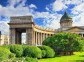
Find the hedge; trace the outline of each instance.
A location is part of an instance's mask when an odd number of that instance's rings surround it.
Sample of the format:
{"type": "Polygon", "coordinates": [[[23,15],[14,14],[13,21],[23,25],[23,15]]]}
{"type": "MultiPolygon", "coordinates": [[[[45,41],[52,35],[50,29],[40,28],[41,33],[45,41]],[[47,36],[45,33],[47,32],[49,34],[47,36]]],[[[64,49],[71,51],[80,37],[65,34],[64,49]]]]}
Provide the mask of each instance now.
{"type": "Polygon", "coordinates": [[[53,49],[51,47],[47,46],[38,46],[42,51],[42,57],[45,58],[49,58],[54,57],[55,53],[53,49]]]}
{"type": "Polygon", "coordinates": [[[0,61],[4,59],[8,59],[8,58],[11,53],[9,50],[3,47],[0,47],[0,61]]]}
{"type": "Polygon", "coordinates": [[[40,49],[38,47],[34,46],[28,46],[24,49],[23,53],[26,58],[26,56],[29,57],[38,58],[42,58],[42,53],[40,49]]]}
{"type": "Polygon", "coordinates": [[[11,45],[10,47],[10,51],[16,55],[16,57],[21,57],[23,54],[23,50],[22,45],[11,45]]]}

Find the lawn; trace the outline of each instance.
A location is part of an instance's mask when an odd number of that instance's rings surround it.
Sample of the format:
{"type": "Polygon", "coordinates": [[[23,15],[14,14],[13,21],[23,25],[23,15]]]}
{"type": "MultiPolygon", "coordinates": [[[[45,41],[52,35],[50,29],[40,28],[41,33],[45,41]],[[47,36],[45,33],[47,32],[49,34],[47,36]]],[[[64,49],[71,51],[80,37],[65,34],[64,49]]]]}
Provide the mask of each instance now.
{"type": "Polygon", "coordinates": [[[40,58],[38,62],[76,62],[77,59],[77,62],[79,62],[79,60],[82,60],[84,62],[83,59],[84,61],[84,52],[74,52],[74,55],[68,56],[63,56],[52,58],[41,59],[40,58]]]}

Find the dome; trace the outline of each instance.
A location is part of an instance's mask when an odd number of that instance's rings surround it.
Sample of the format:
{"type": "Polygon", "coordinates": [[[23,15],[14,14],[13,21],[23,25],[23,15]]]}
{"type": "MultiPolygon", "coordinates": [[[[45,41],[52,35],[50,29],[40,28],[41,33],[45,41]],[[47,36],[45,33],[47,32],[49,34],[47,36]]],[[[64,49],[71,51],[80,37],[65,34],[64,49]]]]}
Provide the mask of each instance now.
{"type": "Polygon", "coordinates": [[[61,18],[60,22],[64,21],[68,21],[73,19],[69,16],[67,16],[69,15],[65,12],[63,16],[61,18]]]}

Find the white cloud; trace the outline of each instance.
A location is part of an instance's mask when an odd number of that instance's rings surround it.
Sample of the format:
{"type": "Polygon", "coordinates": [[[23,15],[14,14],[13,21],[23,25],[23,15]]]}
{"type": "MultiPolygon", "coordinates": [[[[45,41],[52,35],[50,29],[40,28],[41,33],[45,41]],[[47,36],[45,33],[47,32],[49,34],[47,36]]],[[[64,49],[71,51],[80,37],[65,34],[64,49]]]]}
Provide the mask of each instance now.
{"type": "Polygon", "coordinates": [[[72,9],[72,13],[76,15],[73,17],[73,22],[74,20],[73,25],[76,26],[84,26],[84,3],[80,4],[76,6],[72,9]]]}
{"type": "Polygon", "coordinates": [[[29,7],[31,8],[35,8],[36,9],[37,8],[36,5],[32,4],[30,4],[29,7]]]}
{"type": "Polygon", "coordinates": [[[35,12],[34,14],[34,18],[45,18],[50,17],[49,14],[49,12],[35,12]]]}
{"type": "Polygon", "coordinates": [[[76,6],[72,9],[72,13],[75,14],[79,14],[83,12],[84,12],[84,3],[81,4],[76,6]]]}
{"type": "Polygon", "coordinates": [[[27,0],[8,0],[8,4],[9,2],[8,6],[12,6],[13,7],[17,4],[20,6],[24,6],[26,1],[27,0]]]}
{"type": "Polygon", "coordinates": [[[48,9],[55,11],[57,11],[64,10],[68,8],[68,5],[72,4],[76,6],[81,4],[84,3],[84,0],[54,0],[56,1],[52,3],[48,5],[47,4],[46,10],[50,10],[48,9]]]}
{"type": "Polygon", "coordinates": [[[59,22],[62,15],[60,14],[54,13],[52,14],[48,12],[35,12],[34,15],[35,18],[44,18],[43,22],[43,26],[46,27],[56,29],[60,27],[59,22]]]}
{"type": "Polygon", "coordinates": [[[9,16],[16,16],[25,15],[29,15],[30,13],[29,12],[29,8],[27,7],[16,7],[18,8],[10,7],[5,7],[2,9],[2,13],[4,13],[4,15],[9,16]]]}
{"type": "Polygon", "coordinates": [[[84,3],[84,0],[61,0],[65,3],[63,4],[71,4],[78,5],[82,3],[83,1],[84,3]]]}
{"type": "Polygon", "coordinates": [[[52,14],[48,15],[51,16],[44,21],[46,27],[54,29],[56,29],[60,27],[60,24],[59,24],[61,16],[63,15],[59,14],[52,14]]]}
{"type": "Polygon", "coordinates": [[[26,0],[9,0],[9,4],[5,7],[2,7],[0,4],[0,15],[3,15],[8,17],[13,16],[18,16],[21,15],[19,16],[24,15],[28,15],[32,14],[28,11],[30,11],[29,7],[26,6],[24,7],[26,0]],[[17,3],[19,4],[17,5],[19,6],[15,7],[13,6],[17,3]],[[20,3],[18,3],[18,2],[22,2],[20,3]]]}
{"type": "Polygon", "coordinates": [[[58,0],[54,2],[53,5],[53,10],[55,11],[59,11],[67,8],[68,7],[64,4],[63,3],[62,1],[58,0]]]}
{"type": "Polygon", "coordinates": [[[74,26],[84,26],[84,12],[78,15],[73,17],[73,22],[74,20],[73,25],[74,26]]]}
{"type": "Polygon", "coordinates": [[[8,21],[4,22],[6,21],[0,21],[0,30],[2,34],[9,35],[9,26],[8,23],[7,25],[8,21]]]}
{"type": "Polygon", "coordinates": [[[56,0],[56,1],[48,5],[47,4],[46,10],[50,10],[49,9],[54,11],[58,11],[66,9],[67,7],[63,1],[61,0],[56,0]]]}

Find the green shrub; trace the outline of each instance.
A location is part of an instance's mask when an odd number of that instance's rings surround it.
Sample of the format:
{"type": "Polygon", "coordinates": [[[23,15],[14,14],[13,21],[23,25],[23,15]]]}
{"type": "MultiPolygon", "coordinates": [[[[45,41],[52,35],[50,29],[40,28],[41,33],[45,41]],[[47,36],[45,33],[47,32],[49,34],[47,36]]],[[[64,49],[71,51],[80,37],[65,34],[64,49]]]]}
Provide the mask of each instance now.
{"type": "Polygon", "coordinates": [[[25,59],[23,58],[16,58],[11,61],[12,62],[25,62],[25,59]]]}
{"type": "Polygon", "coordinates": [[[47,54],[45,50],[41,50],[42,52],[42,57],[43,59],[46,55],[47,54]]]}
{"type": "Polygon", "coordinates": [[[16,57],[21,57],[23,53],[23,49],[21,45],[11,45],[10,50],[10,51],[16,55],[16,57]]]}
{"type": "Polygon", "coordinates": [[[0,61],[4,59],[8,59],[8,57],[11,52],[7,49],[3,47],[0,47],[0,61]]]}
{"type": "Polygon", "coordinates": [[[28,45],[22,45],[23,50],[25,50],[26,47],[28,47],[28,45]]]}
{"type": "Polygon", "coordinates": [[[10,50],[10,46],[12,45],[3,45],[0,47],[3,47],[10,50]]]}
{"type": "Polygon", "coordinates": [[[25,62],[37,62],[39,61],[35,58],[26,57],[25,60],[25,62]]]}
{"type": "Polygon", "coordinates": [[[12,54],[9,54],[8,58],[11,59],[11,58],[15,58],[15,54],[14,53],[10,53],[12,54]]]}
{"type": "Polygon", "coordinates": [[[47,46],[38,46],[42,51],[42,57],[49,58],[54,57],[55,53],[53,49],[51,47],[47,46]]]}
{"type": "Polygon", "coordinates": [[[46,45],[52,47],[55,51],[57,53],[61,55],[69,55],[73,54],[74,51],[80,51],[82,48],[81,42],[83,39],[77,34],[69,33],[61,32],[63,33],[58,33],[53,36],[48,38],[43,41],[43,45],[46,45]]]}
{"type": "Polygon", "coordinates": [[[24,52],[24,56],[36,58],[41,58],[42,57],[42,53],[40,49],[38,47],[34,46],[27,46],[24,50],[23,54],[24,52]]]}
{"type": "Polygon", "coordinates": [[[26,57],[24,58],[17,58],[4,60],[1,62],[37,62],[39,61],[35,58],[26,57]]]}

